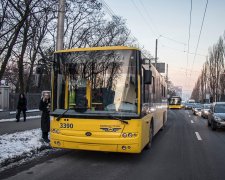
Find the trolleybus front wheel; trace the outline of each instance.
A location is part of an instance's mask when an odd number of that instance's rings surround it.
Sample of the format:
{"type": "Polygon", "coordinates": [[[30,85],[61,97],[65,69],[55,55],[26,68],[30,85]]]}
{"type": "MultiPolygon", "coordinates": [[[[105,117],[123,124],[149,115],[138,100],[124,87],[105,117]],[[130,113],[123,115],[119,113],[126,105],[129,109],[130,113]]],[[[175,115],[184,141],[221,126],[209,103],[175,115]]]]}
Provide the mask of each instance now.
{"type": "Polygon", "coordinates": [[[145,149],[150,149],[152,144],[153,134],[154,136],[154,131],[153,120],[152,120],[150,125],[150,129],[148,130],[150,130],[149,135],[149,142],[148,143],[145,147],[145,149]]]}

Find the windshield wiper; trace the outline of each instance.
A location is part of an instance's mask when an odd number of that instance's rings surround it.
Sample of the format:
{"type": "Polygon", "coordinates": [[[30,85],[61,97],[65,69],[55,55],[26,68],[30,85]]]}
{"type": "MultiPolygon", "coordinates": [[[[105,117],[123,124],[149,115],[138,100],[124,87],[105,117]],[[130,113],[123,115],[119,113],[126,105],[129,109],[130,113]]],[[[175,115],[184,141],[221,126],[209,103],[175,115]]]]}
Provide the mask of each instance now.
{"type": "Polygon", "coordinates": [[[56,119],[58,121],[62,118],[69,109],[66,109],[63,113],[59,115],[56,119]]]}
{"type": "Polygon", "coordinates": [[[130,124],[128,122],[124,120],[114,116],[110,114],[108,117],[112,119],[115,119],[120,121],[125,124],[130,124]]]}

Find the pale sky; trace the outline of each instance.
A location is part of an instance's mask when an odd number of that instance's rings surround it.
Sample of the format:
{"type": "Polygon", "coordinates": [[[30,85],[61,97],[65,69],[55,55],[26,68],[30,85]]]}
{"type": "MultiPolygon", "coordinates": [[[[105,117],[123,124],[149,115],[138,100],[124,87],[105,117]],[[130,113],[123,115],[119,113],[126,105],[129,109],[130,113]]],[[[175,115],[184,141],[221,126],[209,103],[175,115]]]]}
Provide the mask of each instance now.
{"type": "Polygon", "coordinates": [[[160,62],[166,62],[169,66],[169,79],[177,86],[183,86],[183,93],[191,93],[191,92],[208,54],[208,48],[217,42],[219,38],[225,32],[225,0],[209,0],[199,44],[195,61],[194,59],[194,55],[196,48],[206,3],[206,0],[192,0],[192,17],[191,32],[188,59],[187,57],[189,24],[191,0],[105,0],[105,1],[115,14],[122,17],[126,20],[128,28],[130,29],[132,33],[145,48],[150,51],[153,56],[155,56],[155,39],[158,38],[158,57],[160,62]],[[176,41],[169,40],[168,38],[175,40],[176,41]],[[165,39],[163,36],[169,37],[165,39]],[[186,74],[186,68],[188,73],[186,74]]]}

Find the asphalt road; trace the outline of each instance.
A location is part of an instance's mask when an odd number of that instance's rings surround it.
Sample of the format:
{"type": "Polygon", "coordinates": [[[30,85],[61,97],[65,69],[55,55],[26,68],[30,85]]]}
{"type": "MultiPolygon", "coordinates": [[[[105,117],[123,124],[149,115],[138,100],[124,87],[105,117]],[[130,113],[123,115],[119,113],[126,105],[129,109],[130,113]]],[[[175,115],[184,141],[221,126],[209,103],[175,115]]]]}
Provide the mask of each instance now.
{"type": "Polygon", "coordinates": [[[225,131],[221,130],[213,131],[207,127],[207,120],[192,115],[191,111],[179,110],[169,111],[167,125],[165,129],[157,134],[154,138],[151,150],[145,150],[140,154],[129,154],[109,153],[82,151],[68,151],[57,156],[47,156],[39,162],[32,162],[24,167],[19,167],[11,171],[11,177],[7,178],[12,180],[37,179],[43,180],[47,179],[56,180],[65,179],[88,180],[162,180],[225,180],[225,131]]]}

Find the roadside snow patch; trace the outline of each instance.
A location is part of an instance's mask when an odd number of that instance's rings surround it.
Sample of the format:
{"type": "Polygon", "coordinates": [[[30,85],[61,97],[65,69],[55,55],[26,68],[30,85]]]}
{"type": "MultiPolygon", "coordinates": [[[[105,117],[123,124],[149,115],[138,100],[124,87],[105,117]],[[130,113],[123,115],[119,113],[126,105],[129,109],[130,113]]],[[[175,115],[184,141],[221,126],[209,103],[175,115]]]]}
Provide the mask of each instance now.
{"type": "Polygon", "coordinates": [[[13,162],[15,162],[27,157],[30,157],[35,154],[45,149],[50,148],[49,144],[43,142],[41,136],[41,130],[39,127],[38,129],[28,130],[29,131],[18,132],[11,134],[5,134],[0,136],[0,167],[5,166],[13,162]]]}

